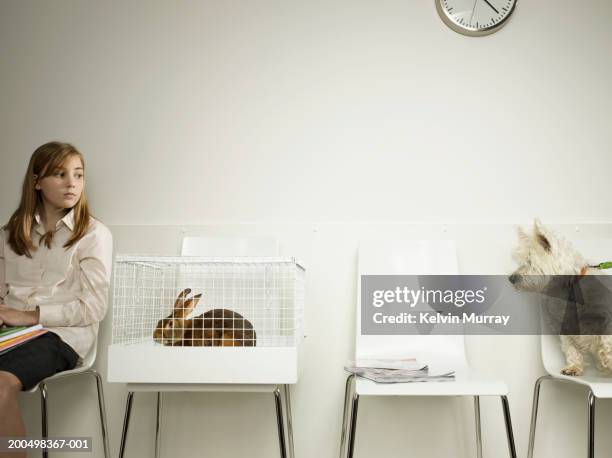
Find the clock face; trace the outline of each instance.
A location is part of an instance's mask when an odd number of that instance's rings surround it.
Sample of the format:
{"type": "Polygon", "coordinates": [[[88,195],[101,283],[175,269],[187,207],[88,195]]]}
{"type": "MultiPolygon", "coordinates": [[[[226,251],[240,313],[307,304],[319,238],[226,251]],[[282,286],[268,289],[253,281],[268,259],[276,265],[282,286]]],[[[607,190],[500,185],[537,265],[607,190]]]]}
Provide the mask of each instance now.
{"type": "Polygon", "coordinates": [[[476,36],[485,35],[496,31],[507,21],[514,9],[516,4],[516,0],[436,0],[437,9],[444,22],[452,29],[460,33],[467,35],[476,36]]]}

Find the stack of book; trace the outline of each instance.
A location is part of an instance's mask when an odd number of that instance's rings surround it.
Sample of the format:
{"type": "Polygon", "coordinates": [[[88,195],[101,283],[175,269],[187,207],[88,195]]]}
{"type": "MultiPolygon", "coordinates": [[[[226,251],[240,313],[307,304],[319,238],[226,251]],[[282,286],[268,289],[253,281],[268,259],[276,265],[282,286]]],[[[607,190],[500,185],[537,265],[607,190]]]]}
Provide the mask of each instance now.
{"type": "Polygon", "coordinates": [[[395,383],[418,382],[447,381],[452,381],[456,378],[454,371],[435,373],[431,373],[428,366],[417,363],[417,359],[412,358],[404,359],[365,359],[354,361],[350,361],[345,367],[346,371],[371,380],[378,383],[395,383]]]}
{"type": "Polygon", "coordinates": [[[0,326],[0,356],[25,343],[49,331],[43,328],[41,324],[36,325],[27,327],[26,326],[16,327],[0,326]]]}

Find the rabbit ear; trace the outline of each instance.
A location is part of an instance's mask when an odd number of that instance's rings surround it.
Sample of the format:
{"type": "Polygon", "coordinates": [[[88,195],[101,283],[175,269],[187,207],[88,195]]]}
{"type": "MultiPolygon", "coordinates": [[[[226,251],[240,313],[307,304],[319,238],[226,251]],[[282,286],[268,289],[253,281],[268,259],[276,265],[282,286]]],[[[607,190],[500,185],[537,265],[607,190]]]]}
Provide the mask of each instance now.
{"type": "Polygon", "coordinates": [[[175,302],[174,307],[175,309],[179,308],[183,308],[187,295],[191,292],[191,288],[186,288],[180,293],[179,294],[175,302]]]}
{"type": "Polygon", "coordinates": [[[199,302],[200,299],[202,295],[202,293],[200,293],[196,295],[191,299],[189,300],[193,302],[193,304],[192,309],[196,307],[199,302]]]}
{"type": "Polygon", "coordinates": [[[201,298],[202,294],[199,294],[195,296],[186,300],[180,307],[175,307],[174,314],[175,317],[183,319],[189,315],[193,310],[201,298]]]}
{"type": "Polygon", "coordinates": [[[186,288],[179,294],[175,302],[174,306],[173,311],[169,318],[172,317],[183,318],[185,315],[184,311],[187,303],[186,299],[187,295],[191,292],[191,288],[186,288]]]}

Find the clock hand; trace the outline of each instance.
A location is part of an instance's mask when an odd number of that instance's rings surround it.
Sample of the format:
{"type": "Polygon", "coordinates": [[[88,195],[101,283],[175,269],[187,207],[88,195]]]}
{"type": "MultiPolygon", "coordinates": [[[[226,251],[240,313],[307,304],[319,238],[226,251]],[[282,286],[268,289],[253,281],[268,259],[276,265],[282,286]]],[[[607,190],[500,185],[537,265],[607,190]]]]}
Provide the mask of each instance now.
{"type": "Polygon", "coordinates": [[[499,14],[499,11],[487,0],[483,0],[486,4],[492,8],[496,13],[497,14],[499,14]]]}
{"type": "Polygon", "coordinates": [[[469,23],[471,27],[473,16],[474,18],[474,15],[476,4],[478,0],[475,0],[474,3],[473,7],[472,12],[469,23]]]}

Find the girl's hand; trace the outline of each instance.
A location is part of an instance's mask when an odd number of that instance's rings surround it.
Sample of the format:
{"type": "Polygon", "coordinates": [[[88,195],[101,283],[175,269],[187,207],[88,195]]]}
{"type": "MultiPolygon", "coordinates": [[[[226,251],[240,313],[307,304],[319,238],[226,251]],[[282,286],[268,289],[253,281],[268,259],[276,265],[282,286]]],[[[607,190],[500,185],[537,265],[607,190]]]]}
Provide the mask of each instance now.
{"type": "Polygon", "coordinates": [[[34,311],[22,311],[9,307],[4,304],[0,304],[0,325],[15,326],[31,326],[37,324],[39,320],[39,313],[38,309],[34,311]]]}

